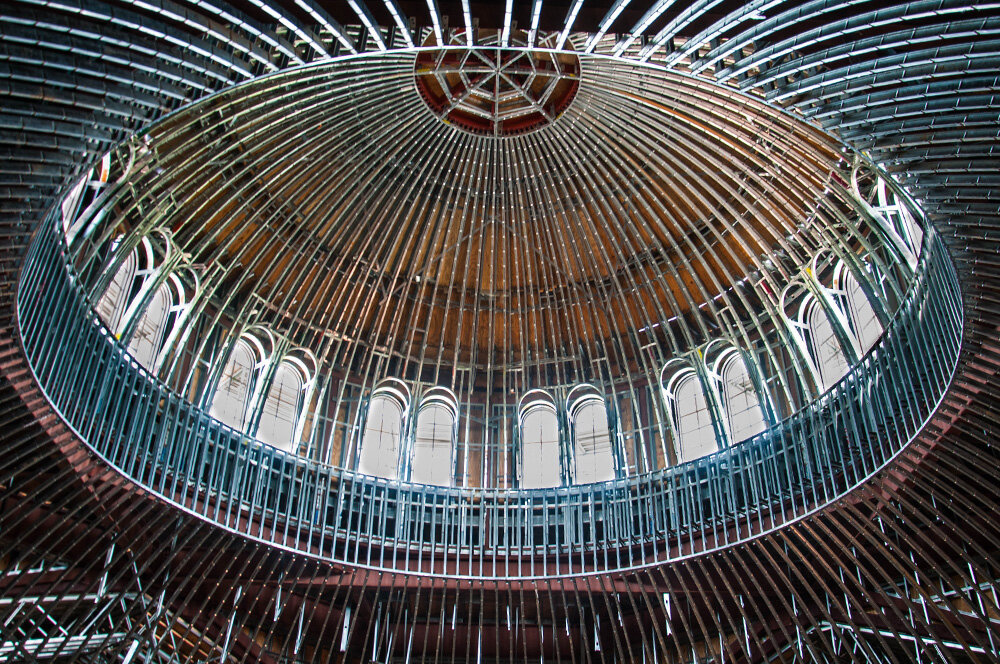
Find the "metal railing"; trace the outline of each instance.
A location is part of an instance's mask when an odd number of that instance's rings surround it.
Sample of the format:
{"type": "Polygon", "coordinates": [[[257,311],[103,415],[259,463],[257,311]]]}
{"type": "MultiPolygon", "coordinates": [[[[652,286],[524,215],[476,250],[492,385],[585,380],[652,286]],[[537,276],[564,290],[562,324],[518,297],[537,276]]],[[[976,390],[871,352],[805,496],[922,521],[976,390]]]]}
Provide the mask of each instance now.
{"type": "Polygon", "coordinates": [[[743,443],[691,463],[607,483],[540,490],[474,489],[411,485],[358,475],[266,446],[222,424],[154,378],[130,356],[96,316],[69,267],[60,225],[51,218],[38,232],[26,259],[17,298],[20,333],[24,349],[39,385],[61,417],[96,454],[138,484],[205,519],[259,540],[345,564],[465,577],[554,577],[636,567],[726,546],[781,526],[849,491],[902,450],[933,413],[951,379],[962,339],[962,312],[957,277],[940,240],[930,231],[910,290],[880,342],[830,391],[780,424],[743,443]]]}

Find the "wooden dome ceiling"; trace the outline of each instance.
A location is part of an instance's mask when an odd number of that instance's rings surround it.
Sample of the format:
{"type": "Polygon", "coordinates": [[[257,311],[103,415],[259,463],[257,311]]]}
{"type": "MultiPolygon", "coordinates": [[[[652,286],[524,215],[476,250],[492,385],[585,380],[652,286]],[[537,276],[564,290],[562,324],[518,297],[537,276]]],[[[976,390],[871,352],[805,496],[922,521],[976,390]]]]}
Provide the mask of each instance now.
{"type": "Polygon", "coordinates": [[[607,355],[612,367],[630,367],[636,331],[663,327],[654,341],[662,357],[683,350],[731,322],[722,311],[760,312],[771,290],[752,293],[733,288],[768,268],[781,272],[768,258],[777,251],[801,266],[809,261],[803,248],[824,230],[806,223],[831,187],[831,175],[841,158],[841,147],[820,130],[733,90],[637,63],[580,55],[579,90],[559,117],[522,135],[476,135],[442,119],[418,91],[417,52],[371,54],[284,71],[223,92],[172,116],[148,132],[132,180],[137,200],[123,215],[135,227],[150,223],[150,211],[172,229],[176,243],[203,272],[202,288],[236,315],[257,317],[331,360],[373,352],[395,355],[406,362],[501,367],[586,354],[607,355]]]}

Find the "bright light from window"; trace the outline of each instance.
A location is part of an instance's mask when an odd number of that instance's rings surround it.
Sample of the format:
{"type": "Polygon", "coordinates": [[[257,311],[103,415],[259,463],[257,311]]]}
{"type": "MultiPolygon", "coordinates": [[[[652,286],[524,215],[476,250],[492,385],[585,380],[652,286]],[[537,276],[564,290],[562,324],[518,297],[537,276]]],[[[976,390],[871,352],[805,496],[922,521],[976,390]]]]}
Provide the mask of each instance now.
{"type": "Polygon", "coordinates": [[[673,395],[677,433],[681,461],[690,461],[713,453],[718,450],[718,444],[706,398],[700,382],[694,372],[690,372],[676,382],[673,395]]]}
{"type": "Polygon", "coordinates": [[[388,395],[376,393],[370,401],[361,446],[358,471],[364,474],[393,479],[398,478],[399,464],[399,451],[402,426],[403,410],[399,402],[388,395]]]}
{"type": "Polygon", "coordinates": [[[561,464],[559,442],[559,429],[556,411],[548,405],[540,404],[529,408],[522,418],[521,427],[521,487],[529,489],[553,487],[561,485],[561,464]]]}
{"type": "Polygon", "coordinates": [[[863,352],[866,352],[872,348],[881,336],[883,328],[869,300],[862,289],[860,284],[854,276],[847,271],[844,278],[844,285],[847,295],[847,300],[853,332],[858,341],[863,352]]]}
{"type": "Polygon", "coordinates": [[[722,380],[724,405],[727,416],[730,436],[733,443],[745,440],[765,430],[766,424],[756,391],[747,369],[740,355],[734,351],[725,362],[722,372],[722,380]]]}
{"type": "Polygon", "coordinates": [[[849,365],[832,324],[822,308],[817,302],[810,306],[807,316],[807,321],[811,344],[811,351],[818,371],[822,390],[827,390],[849,371],[849,365]]]}
{"type": "Polygon", "coordinates": [[[210,410],[212,416],[237,430],[243,430],[245,423],[247,406],[250,395],[250,385],[255,365],[254,356],[250,344],[241,338],[236,344],[223,370],[210,410]]]}
{"type": "Polygon", "coordinates": [[[303,387],[302,375],[299,370],[287,362],[282,362],[275,371],[272,383],[262,409],[257,431],[257,438],[262,441],[288,451],[294,451],[295,442],[293,438],[301,406],[303,387]]]}
{"type": "Polygon", "coordinates": [[[170,286],[167,282],[159,287],[150,300],[147,307],[139,321],[128,347],[129,352],[140,364],[148,369],[152,369],[154,365],[166,335],[167,322],[171,300],[170,286]]]}
{"type": "Polygon", "coordinates": [[[109,285],[98,301],[95,308],[97,313],[107,326],[111,333],[117,336],[121,331],[121,318],[129,303],[132,288],[137,268],[137,260],[134,250],[123,261],[109,285]]]}
{"type": "Polygon", "coordinates": [[[581,484],[607,481],[615,478],[615,468],[611,435],[609,428],[606,408],[603,400],[589,397],[586,401],[573,409],[574,454],[575,482],[581,484]]]}
{"type": "Polygon", "coordinates": [[[411,480],[418,483],[448,486],[452,485],[452,471],[454,463],[454,430],[455,420],[453,411],[444,405],[432,403],[421,408],[417,416],[416,430],[413,445],[411,480]]]}

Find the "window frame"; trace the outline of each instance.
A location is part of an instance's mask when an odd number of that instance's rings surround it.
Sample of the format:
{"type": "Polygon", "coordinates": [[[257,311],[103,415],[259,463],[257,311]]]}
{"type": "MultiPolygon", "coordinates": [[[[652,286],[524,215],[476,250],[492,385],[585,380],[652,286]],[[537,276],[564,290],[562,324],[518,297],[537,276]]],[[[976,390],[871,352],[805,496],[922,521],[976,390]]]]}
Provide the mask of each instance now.
{"type": "MultiPolygon", "coordinates": [[[[409,447],[408,462],[408,473],[410,481],[416,483],[439,486],[455,486],[455,466],[459,415],[458,398],[451,389],[441,386],[436,386],[429,389],[423,394],[415,416],[415,423],[409,447]],[[437,481],[433,478],[415,477],[418,466],[422,469],[422,465],[418,464],[417,457],[424,447],[419,440],[422,417],[433,409],[440,409],[450,414],[451,420],[450,433],[447,440],[432,439],[431,445],[432,449],[439,441],[447,446],[447,463],[441,465],[448,468],[448,477],[446,482],[437,481]]],[[[436,467],[432,462],[431,467],[436,467]]]]}
{"type": "Polygon", "coordinates": [[[244,432],[252,417],[254,397],[257,392],[257,384],[262,370],[267,362],[267,352],[263,344],[256,335],[249,333],[239,336],[233,344],[215,382],[210,402],[208,406],[210,415],[224,424],[236,430],[244,432]],[[227,371],[241,343],[247,347],[251,362],[248,371],[246,390],[241,408],[242,414],[238,425],[219,417],[216,410],[216,401],[219,397],[222,382],[226,377],[227,371]]]}
{"type": "Polygon", "coordinates": [[[113,337],[118,338],[124,322],[123,317],[134,297],[136,288],[135,281],[138,275],[138,250],[133,248],[117,266],[115,272],[102,293],[94,305],[94,310],[98,317],[105,325],[113,337]],[[119,281],[120,276],[122,282],[118,295],[113,301],[109,302],[109,291],[114,284],[119,281]],[[110,320],[101,309],[105,307],[110,309],[110,320]]]}
{"type": "MultiPolygon", "coordinates": [[[[308,392],[312,379],[312,373],[309,367],[299,358],[292,354],[288,354],[275,363],[274,369],[270,374],[266,391],[260,401],[259,412],[255,418],[255,438],[261,442],[289,452],[295,452],[301,441],[298,441],[301,422],[306,410],[308,392]],[[287,442],[276,440],[265,440],[261,435],[261,430],[274,389],[278,385],[277,378],[280,372],[287,369],[297,380],[297,386],[295,400],[289,421],[290,431],[287,442]]],[[[280,413],[279,409],[275,407],[275,420],[280,413]]]]}
{"type": "Polygon", "coordinates": [[[765,405],[767,396],[761,393],[761,386],[754,376],[754,370],[749,365],[744,351],[735,345],[726,344],[722,346],[711,365],[713,377],[718,381],[719,389],[720,411],[722,415],[729,445],[738,444],[766,431],[769,425],[768,411],[765,405]],[[752,411],[756,413],[758,421],[752,426],[746,428],[755,429],[752,434],[746,435],[736,432],[734,418],[752,411]],[[728,374],[738,366],[750,387],[736,395],[733,391],[734,386],[728,374]],[[752,392],[754,404],[747,408],[736,409],[733,405],[735,398],[752,392]]]}
{"type": "Polygon", "coordinates": [[[710,392],[696,367],[688,361],[678,358],[667,363],[661,371],[660,377],[661,393],[668,413],[674,440],[674,450],[678,463],[685,463],[706,457],[716,453],[725,447],[725,441],[719,436],[719,425],[713,412],[710,392]],[[711,430],[714,449],[690,457],[686,452],[690,444],[683,439],[689,434],[683,430],[678,394],[688,380],[695,382],[704,404],[704,411],[708,417],[708,425],[701,424],[694,430],[702,431],[707,428],[711,430]]]}
{"type": "Polygon", "coordinates": [[[129,337],[127,345],[128,353],[142,366],[153,373],[165,340],[170,331],[170,317],[174,304],[174,289],[168,280],[163,280],[151,294],[141,311],[129,337]],[[158,318],[153,320],[154,325],[149,326],[150,333],[146,335],[145,322],[151,318],[152,305],[160,300],[161,296],[164,303],[158,318]],[[147,358],[144,348],[139,345],[147,341],[150,351],[147,358]]]}
{"type": "Polygon", "coordinates": [[[524,489],[550,489],[565,485],[566,467],[561,428],[555,399],[547,390],[533,389],[524,394],[519,401],[517,427],[517,439],[518,449],[516,454],[518,487],[524,489]],[[538,468],[544,468],[547,462],[552,463],[550,450],[543,449],[548,446],[554,447],[556,458],[555,465],[557,470],[555,479],[551,473],[539,473],[540,481],[529,486],[526,480],[526,464],[525,455],[529,444],[538,446],[538,468]],[[546,413],[552,418],[551,423],[555,433],[555,440],[544,440],[529,443],[525,431],[529,419],[546,413]]]}
{"type": "Polygon", "coordinates": [[[616,437],[611,415],[608,408],[608,403],[602,392],[594,384],[582,383],[573,388],[567,395],[566,404],[567,419],[570,431],[570,461],[569,465],[571,479],[574,484],[584,484],[599,483],[614,480],[621,475],[619,456],[617,452],[616,437]],[[604,432],[606,436],[607,466],[602,473],[594,472],[596,479],[580,480],[580,456],[595,457],[601,453],[598,449],[581,455],[580,422],[582,413],[588,408],[598,408],[604,415],[604,432]]]}
{"type": "Polygon", "coordinates": [[[849,332],[857,343],[859,355],[863,356],[877,344],[885,330],[874,305],[866,293],[862,284],[853,273],[842,261],[836,265],[834,279],[840,292],[842,292],[846,311],[843,312],[850,327],[849,332]],[[872,335],[868,332],[871,328],[872,322],[877,328],[877,333],[872,335]]]}
{"type": "MultiPolygon", "coordinates": [[[[354,469],[360,474],[391,480],[400,480],[402,462],[406,447],[408,418],[410,413],[411,399],[410,391],[406,384],[396,378],[386,378],[377,383],[370,395],[366,406],[363,410],[364,416],[361,426],[361,435],[358,440],[357,459],[354,469]],[[377,399],[384,399],[396,406],[399,413],[395,444],[395,464],[381,463],[377,460],[372,461],[370,466],[366,461],[368,455],[377,453],[369,446],[368,434],[373,405],[377,399]],[[394,469],[392,475],[377,471],[390,467],[394,469]]],[[[382,435],[379,436],[378,451],[383,450],[382,435]]],[[[380,434],[386,433],[380,429],[380,434]]]]}

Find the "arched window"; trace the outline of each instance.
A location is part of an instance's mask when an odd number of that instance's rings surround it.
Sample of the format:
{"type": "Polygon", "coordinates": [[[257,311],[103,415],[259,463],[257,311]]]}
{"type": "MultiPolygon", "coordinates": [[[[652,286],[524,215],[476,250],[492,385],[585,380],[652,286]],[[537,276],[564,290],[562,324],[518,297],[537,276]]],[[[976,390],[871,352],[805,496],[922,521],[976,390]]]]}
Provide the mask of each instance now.
{"type": "Polygon", "coordinates": [[[562,465],[558,419],[554,401],[548,393],[541,390],[532,390],[522,398],[519,410],[519,437],[520,441],[519,462],[520,487],[529,489],[555,487],[562,484],[562,465]]]}
{"type": "Polygon", "coordinates": [[[885,240],[892,252],[898,255],[911,269],[915,268],[922,247],[923,231],[903,196],[899,195],[885,175],[859,161],[851,171],[851,188],[860,201],[868,207],[881,239],[885,240]]]}
{"type": "Polygon", "coordinates": [[[720,357],[718,373],[721,385],[721,395],[730,441],[736,444],[766,430],[766,422],[756,389],[740,351],[734,348],[720,357]]]}
{"type": "Polygon", "coordinates": [[[883,327],[872,305],[858,281],[848,270],[844,269],[842,282],[846,297],[849,319],[853,334],[857,340],[863,353],[865,353],[875,345],[883,332],[883,327]]]}
{"type": "MultiPolygon", "coordinates": [[[[151,238],[147,236],[141,238],[138,242],[120,262],[104,291],[97,299],[95,310],[114,335],[119,338],[131,319],[136,315],[132,308],[137,304],[136,299],[143,291],[143,287],[156,272],[157,265],[162,262],[151,238]]],[[[113,259],[122,249],[123,236],[119,236],[110,244],[110,254],[113,259]]],[[[169,239],[167,245],[169,249],[169,239]]]]}
{"type": "Polygon", "coordinates": [[[429,390],[423,398],[418,412],[411,456],[411,481],[420,483],[447,486],[451,486],[453,482],[457,415],[457,399],[451,391],[442,387],[436,387],[429,390]]]}
{"type": "Polygon", "coordinates": [[[153,367],[167,333],[167,325],[172,303],[172,288],[168,282],[164,282],[156,291],[149,301],[141,317],[129,342],[128,349],[130,354],[142,365],[148,369],[153,367]]]}
{"type": "Polygon", "coordinates": [[[694,370],[682,370],[675,374],[668,384],[666,392],[677,438],[677,452],[680,462],[690,461],[716,452],[719,447],[705,391],[694,370]]]}
{"type": "Polygon", "coordinates": [[[215,418],[237,430],[243,430],[248,418],[250,401],[253,391],[253,385],[262,356],[255,338],[241,338],[235,344],[221,375],[212,402],[210,413],[215,418]]]}
{"type": "Polygon", "coordinates": [[[915,255],[919,256],[922,247],[923,231],[912,213],[901,196],[897,195],[885,178],[880,175],[877,178],[877,198],[878,210],[887,216],[896,231],[904,240],[915,255]]]}
{"type": "Polygon", "coordinates": [[[580,385],[573,389],[568,396],[568,412],[573,435],[573,475],[575,483],[583,484],[608,481],[615,478],[615,463],[612,439],[605,400],[592,385],[580,385]]]}
{"type": "MultiPolygon", "coordinates": [[[[791,336],[800,353],[808,362],[815,381],[815,387],[819,393],[825,392],[844,376],[850,368],[848,358],[837,330],[817,296],[803,281],[796,280],[786,287],[781,295],[782,309],[791,328],[791,336]]],[[[839,312],[839,318],[843,321],[842,308],[835,302],[846,295],[818,282],[813,288],[825,289],[831,307],[839,312]]],[[[814,259],[814,274],[821,271],[815,267],[818,259],[814,259]]],[[[844,331],[849,338],[851,333],[849,329],[844,331]]],[[[855,350],[852,342],[851,353],[855,350]]]]}
{"type": "Polygon", "coordinates": [[[811,299],[804,307],[806,328],[808,332],[810,350],[816,367],[819,373],[820,387],[824,391],[830,388],[849,371],[849,365],[840,342],[836,334],[832,323],[821,306],[815,299],[811,299]]]}
{"type": "Polygon", "coordinates": [[[288,451],[294,451],[296,426],[302,410],[305,386],[308,379],[304,374],[304,370],[289,359],[281,362],[275,370],[267,396],[262,406],[256,437],[263,442],[288,451]]]}
{"type": "Polygon", "coordinates": [[[133,287],[137,271],[137,259],[136,252],[132,251],[122,262],[108,286],[97,302],[95,309],[112,334],[118,335],[121,331],[122,316],[131,300],[133,287]]]}
{"type": "Polygon", "coordinates": [[[360,473],[392,479],[398,479],[401,442],[405,417],[409,407],[410,396],[408,388],[402,382],[395,379],[385,379],[374,389],[368,406],[358,463],[358,469],[360,473]]]}
{"type": "MultiPolygon", "coordinates": [[[[81,225],[88,220],[83,218],[82,212],[96,199],[100,191],[108,184],[111,168],[111,152],[104,154],[100,162],[78,181],[64,200],[61,207],[64,233],[66,237],[67,245],[72,245],[82,229],[81,225]]],[[[99,212],[90,219],[89,225],[91,229],[99,222],[103,214],[99,212]]]]}

